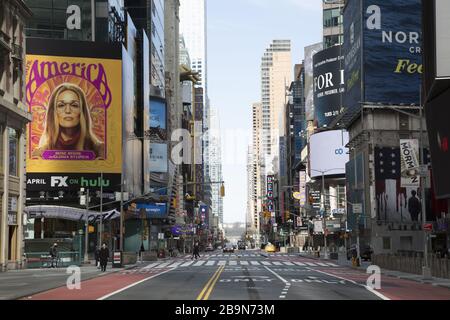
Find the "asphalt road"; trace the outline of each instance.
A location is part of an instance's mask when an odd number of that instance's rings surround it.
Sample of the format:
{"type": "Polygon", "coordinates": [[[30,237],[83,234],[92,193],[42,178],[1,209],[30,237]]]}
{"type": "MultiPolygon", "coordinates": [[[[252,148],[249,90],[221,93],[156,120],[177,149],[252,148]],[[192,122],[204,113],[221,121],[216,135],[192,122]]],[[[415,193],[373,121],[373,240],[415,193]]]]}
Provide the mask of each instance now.
{"type": "Polygon", "coordinates": [[[295,255],[282,255],[263,257],[256,251],[240,251],[233,254],[224,254],[220,252],[206,253],[196,262],[187,257],[174,262],[149,264],[144,270],[154,270],[160,268],[173,267],[170,271],[103,298],[114,300],[215,300],[315,300],[319,299],[324,300],[367,300],[380,299],[380,297],[368,290],[364,286],[354,282],[345,280],[326,272],[326,270],[339,267],[332,263],[313,262],[295,255]],[[284,261],[279,261],[282,256],[284,261]]]}

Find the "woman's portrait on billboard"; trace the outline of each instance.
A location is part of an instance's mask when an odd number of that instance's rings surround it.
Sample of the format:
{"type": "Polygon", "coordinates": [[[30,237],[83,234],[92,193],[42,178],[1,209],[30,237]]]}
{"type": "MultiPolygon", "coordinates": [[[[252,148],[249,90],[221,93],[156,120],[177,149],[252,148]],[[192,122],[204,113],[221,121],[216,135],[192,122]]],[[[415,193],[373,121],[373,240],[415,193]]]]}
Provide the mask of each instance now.
{"type": "Polygon", "coordinates": [[[55,88],[50,96],[47,109],[44,131],[39,141],[39,146],[33,153],[33,157],[42,157],[43,152],[47,150],[69,150],[90,151],[94,152],[96,159],[105,159],[105,145],[96,135],[93,130],[93,122],[85,94],[80,87],[71,83],[63,83],[55,88]]]}

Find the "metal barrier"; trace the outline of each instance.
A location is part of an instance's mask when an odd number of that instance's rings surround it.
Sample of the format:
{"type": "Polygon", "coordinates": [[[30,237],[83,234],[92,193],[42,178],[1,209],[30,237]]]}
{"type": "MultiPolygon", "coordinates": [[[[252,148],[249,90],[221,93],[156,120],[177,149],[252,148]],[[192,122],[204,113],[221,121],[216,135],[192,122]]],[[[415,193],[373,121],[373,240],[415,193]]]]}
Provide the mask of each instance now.
{"type": "MultiPolygon", "coordinates": [[[[26,264],[27,268],[52,268],[52,258],[48,252],[33,252],[31,253],[25,253],[26,264]]],[[[65,252],[61,251],[63,252],[58,252],[57,257],[54,263],[58,267],[67,267],[73,265],[80,266],[82,262],[82,258],[79,252],[73,251],[65,252]]]]}

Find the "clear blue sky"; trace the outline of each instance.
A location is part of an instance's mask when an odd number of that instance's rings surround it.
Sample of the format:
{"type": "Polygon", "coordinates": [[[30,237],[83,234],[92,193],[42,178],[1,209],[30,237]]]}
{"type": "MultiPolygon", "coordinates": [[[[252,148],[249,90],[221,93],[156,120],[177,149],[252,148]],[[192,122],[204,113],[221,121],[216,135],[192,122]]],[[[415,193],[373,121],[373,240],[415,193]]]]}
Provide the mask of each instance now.
{"type": "Polygon", "coordinates": [[[260,60],[265,49],[273,39],[290,39],[292,44],[292,64],[301,63],[304,56],[304,47],[322,41],[322,0],[207,0],[208,90],[211,104],[219,109],[222,139],[223,176],[226,186],[226,195],[224,199],[224,222],[245,221],[247,198],[247,176],[246,163],[247,147],[252,138],[244,133],[251,131],[251,103],[260,101],[260,60]],[[230,132],[235,135],[230,139],[230,132]]]}

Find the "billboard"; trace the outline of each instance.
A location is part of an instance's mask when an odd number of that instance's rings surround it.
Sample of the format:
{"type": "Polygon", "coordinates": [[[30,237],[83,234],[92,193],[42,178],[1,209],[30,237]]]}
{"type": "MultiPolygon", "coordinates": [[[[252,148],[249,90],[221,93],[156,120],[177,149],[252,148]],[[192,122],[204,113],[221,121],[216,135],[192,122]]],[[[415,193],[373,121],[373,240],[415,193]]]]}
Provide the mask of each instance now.
{"type": "Polygon", "coordinates": [[[300,171],[299,174],[299,189],[300,195],[299,204],[301,208],[304,208],[306,204],[306,171],[300,171]]]}
{"type": "Polygon", "coordinates": [[[362,10],[361,6],[362,2],[353,0],[354,1],[348,1],[345,7],[343,15],[344,41],[342,46],[344,57],[344,76],[346,80],[345,94],[343,97],[344,107],[351,113],[357,112],[358,109],[362,100],[362,88],[361,51],[362,46],[361,27],[362,29],[361,14],[362,10]]]}
{"type": "Polygon", "coordinates": [[[29,39],[27,43],[26,82],[26,100],[33,117],[28,129],[26,165],[28,173],[121,173],[122,157],[122,67],[120,46],[114,45],[72,41],[63,43],[55,40],[29,39]]]}
{"type": "Polygon", "coordinates": [[[348,148],[345,147],[349,140],[348,132],[339,130],[331,130],[318,133],[311,136],[310,141],[310,177],[313,178],[321,176],[323,171],[325,176],[330,175],[345,174],[345,165],[349,159],[349,153],[348,148]]]}
{"type": "Polygon", "coordinates": [[[167,173],[168,171],[168,145],[165,143],[155,143],[151,142],[150,145],[150,171],[152,172],[163,173],[167,173]]]}
{"type": "Polygon", "coordinates": [[[363,9],[364,19],[363,23],[364,33],[364,89],[366,102],[389,104],[420,104],[420,97],[421,75],[423,71],[421,50],[422,42],[421,36],[422,20],[422,7],[421,0],[398,0],[394,1],[374,0],[363,0],[363,9]]]}
{"type": "Polygon", "coordinates": [[[270,212],[274,212],[274,183],[275,177],[272,175],[268,175],[267,178],[267,210],[270,212]]]}
{"type": "Polygon", "coordinates": [[[315,54],[313,58],[313,90],[314,94],[313,98],[314,104],[314,116],[317,123],[317,127],[328,127],[334,118],[342,112],[342,96],[345,91],[344,72],[344,63],[341,45],[328,48],[315,54]]]}
{"type": "Polygon", "coordinates": [[[323,42],[306,47],[305,48],[304,64],[305,72],[305,116],[307,121],[314,121],[314,116],[313,81],[313,57],[315,54],[323,49],[323,42]]]}
{"type": "Polygon", "coordinates": [[[137,210],[144,209],[148,218],[162,218],[167,217],[167,203],[138,203],[137,202],[136,207],[137,210]]]}
{"type": "Polygon", "coordinates": [[[155,135],[162,140],[167,140],[166,115],[166,105],[164,100],[160,100],[155,98],[150,100],[150,132],[155,135]]]}

